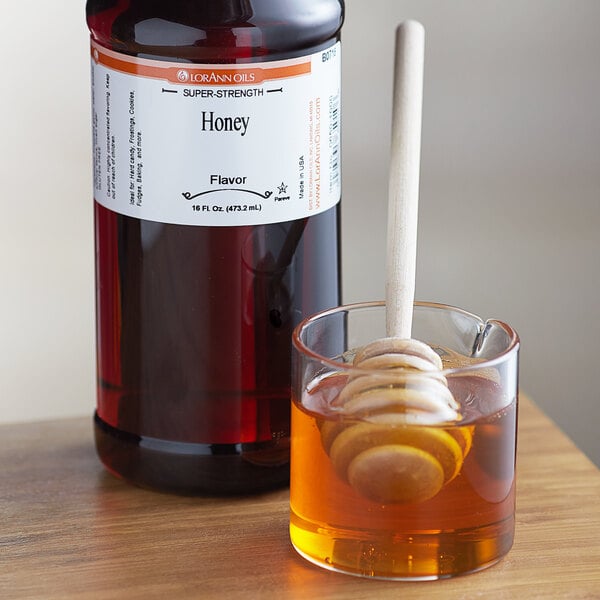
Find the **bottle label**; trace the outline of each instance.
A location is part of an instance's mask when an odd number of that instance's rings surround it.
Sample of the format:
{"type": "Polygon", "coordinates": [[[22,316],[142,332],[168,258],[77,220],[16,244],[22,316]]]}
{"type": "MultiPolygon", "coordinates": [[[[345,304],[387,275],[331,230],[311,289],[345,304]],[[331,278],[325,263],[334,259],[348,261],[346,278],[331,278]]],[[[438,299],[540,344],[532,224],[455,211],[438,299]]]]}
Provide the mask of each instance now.
{"type": "Polygon", "coordinates": [[[97,202],[118,213],[136,218],[166,223],[209,226],[257,225],[298,219],[314,215],[333,207],[340,200],[340,42],[323,51],[291,60],[229,65],[178,63],[137,58],[110,51],[92,41],[92,112],[94,164],[94,195],[97,202]]]}

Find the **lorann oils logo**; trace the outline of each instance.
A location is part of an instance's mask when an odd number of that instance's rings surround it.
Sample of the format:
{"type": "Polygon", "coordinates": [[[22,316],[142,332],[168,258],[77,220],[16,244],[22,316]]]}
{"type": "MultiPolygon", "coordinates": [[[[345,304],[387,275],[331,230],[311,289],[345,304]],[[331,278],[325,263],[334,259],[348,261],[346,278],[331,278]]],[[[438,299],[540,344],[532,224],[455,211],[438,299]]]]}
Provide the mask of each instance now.
{"type": "Polygon", "coordinates": [[[92,48],[92,58],[96,64],[101,65],[110,70],[137,77],[142,76],[177,83],[192,85],[257,85],[264,82],[311,74],[311,60],[305,58],[292,61],[288,64],[281,65],[277,63],[273,66],[267,65],[259,67],[210,68],[188,68],[159,61],[129,57],[104,49],[93,43],[92,48]]]}
{"type": "Polygon", "coordinates": [[[183,83],[185,83],[189,81],[189,74],[187,70],[182,69],[177,72],[177,80],[183,83]]]}
{"type": "Polygon", "coordinates": [[[249,71],[214,71],[210,70],[194,71],[189,71],[185,69],[178,69],[176,76],[177,80],[182,83],[203,84],[249,84],[257,82],[257,75],[255,71],[247,70],[249,71]]]}

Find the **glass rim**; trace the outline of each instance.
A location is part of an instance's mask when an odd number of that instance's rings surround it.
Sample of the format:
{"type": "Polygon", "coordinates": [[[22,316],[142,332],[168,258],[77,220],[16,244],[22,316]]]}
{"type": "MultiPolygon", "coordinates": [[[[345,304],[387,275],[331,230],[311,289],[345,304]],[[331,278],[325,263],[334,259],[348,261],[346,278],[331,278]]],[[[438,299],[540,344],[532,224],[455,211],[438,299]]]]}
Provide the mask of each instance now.
{"type": "MultiPolygon", "coordinates": [[[[483,331],[488,324],[494,324],[500,327],[507,333],[509,340],[507,348],[492,358],[484,359],[480,362],[466,366],[442,369],[440,373],[448,376],[454,374],[474,371],[495,366],[502,362],[510,355],[519,349],[520,339],[514,328],[503,321],[496,319],[483,319],[475,314],[455,306],[441,303],[422,301],[414,301],[414,308],[430,308],[449,311],[471,318],[480,324],[480,331],[483,331]]],[[[292,335],[292,345],[300,353],[312,359],[336,369],[346,371],[377,372],[377,369],[367,369],[355,367],[351,364],[325,357],[310,349],[301,339],[301,333],[306,327],[328,316],[351,310],[356,310],[385,307],[385,301],[368,301],[362,302],[345,304],[320,311],[303,319],[294,329],[292,335]]]]}

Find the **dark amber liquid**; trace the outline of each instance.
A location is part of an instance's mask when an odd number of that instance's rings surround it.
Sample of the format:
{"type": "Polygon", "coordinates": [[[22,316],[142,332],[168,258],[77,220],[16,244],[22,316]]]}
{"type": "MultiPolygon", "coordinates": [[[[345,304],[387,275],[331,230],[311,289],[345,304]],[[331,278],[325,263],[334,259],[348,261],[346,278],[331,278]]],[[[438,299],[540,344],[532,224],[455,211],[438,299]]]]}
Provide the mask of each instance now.
{"type": "Polygon", "coordinates": [[[464,417],[459,426],[469,428],[473,441],[458,475],[429,500],[408,504],[381,504],[365,498],[336,475],[329,457],[323,448],[319,427],[324,419],[335,419],[326,406],[344,384],[344,377],[336,376],[324,379],[308,397],[294,400],[292,410],[293,443],[292,447],[291,514],[290,533],[293,544],[306,558],[327,568],[373,577],[405,579],[435,579],[478,570],[498,561],[512,546],[514,530],[515,487],[516,399],[490,415],[489,406],[498,404],[499,386],[478,377],[461,377],[449,384],[456,399],[464,402],[464,417]]]}
{"type": "MultiPolygon", "coordinates": [[[[244,493],[285,485],[289,479],[290,340],[292,328],[306,315],[340,303],[339,234],[339,207],[303,220],[261,226],[227,227],[182,226],[145,221],[120,215],[95,203],[98,361],[98,401],[95,419],[97,448],[102,460],[110,471],[138,484],[187,493],[244,493]]],[[[283,59],[315,52],[330,45],[340,32],[343,4],[337,0],[236,0],[200,2],[177,0],[88,0],[87,20],[94,39],[106,47],[127,54],[157,59],[203,63],[242,63],[283,59]]]]}

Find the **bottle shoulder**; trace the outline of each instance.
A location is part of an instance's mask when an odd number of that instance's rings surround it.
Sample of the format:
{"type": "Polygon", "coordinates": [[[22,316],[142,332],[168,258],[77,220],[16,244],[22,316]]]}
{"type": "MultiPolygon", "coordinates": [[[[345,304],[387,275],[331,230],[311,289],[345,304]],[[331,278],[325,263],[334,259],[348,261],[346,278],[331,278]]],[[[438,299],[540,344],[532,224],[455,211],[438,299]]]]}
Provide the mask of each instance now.
{"type": "Polygon", "coordinates": [[[170,60],[198,62],[250,62],[288,58],[324,48],[339,36],[344,17],[344,0],[225,0],[199,3],[188,0],[151,1],[125,0],[88,0],[86,7],[88,24],[93,38],[106,47],[128,54],[170,60]]]}

